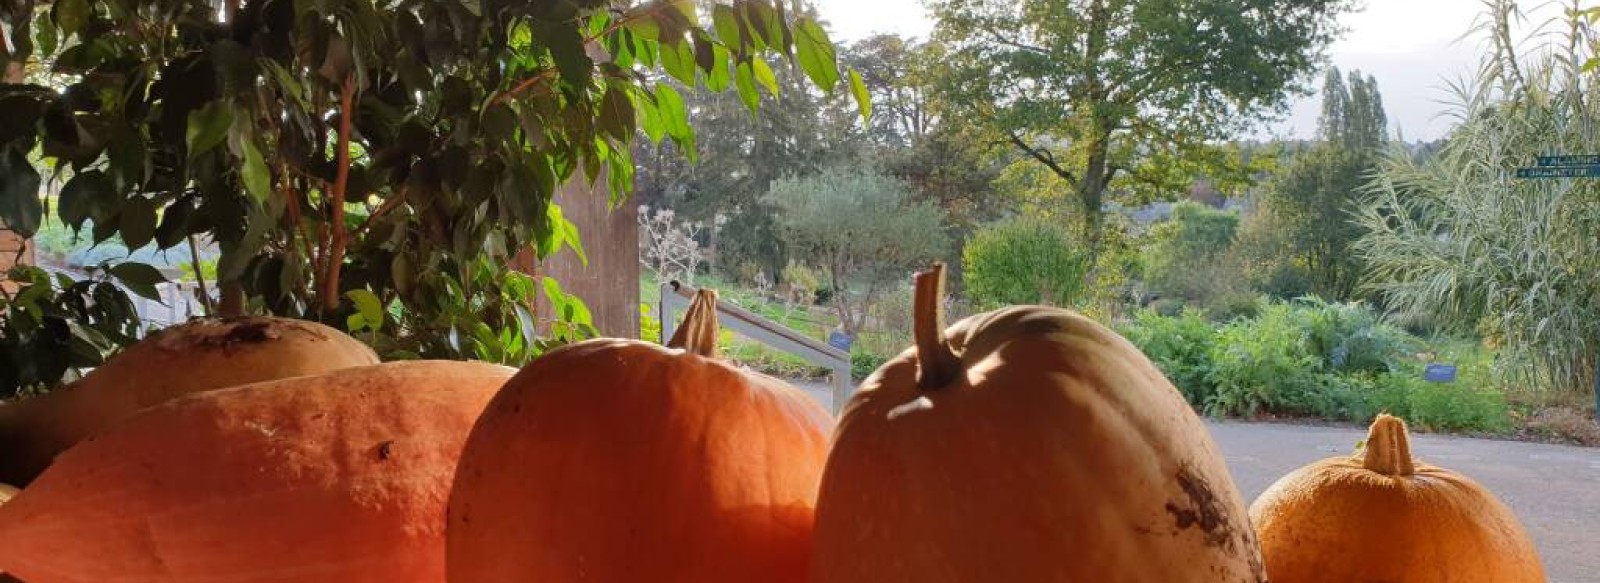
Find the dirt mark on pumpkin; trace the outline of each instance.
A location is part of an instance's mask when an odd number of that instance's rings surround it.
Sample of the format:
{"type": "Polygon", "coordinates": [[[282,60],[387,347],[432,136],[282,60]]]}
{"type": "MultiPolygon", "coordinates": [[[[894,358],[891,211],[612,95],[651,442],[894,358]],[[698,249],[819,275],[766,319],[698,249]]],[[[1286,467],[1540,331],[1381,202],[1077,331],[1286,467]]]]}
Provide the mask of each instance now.
{"type": "Polygon", "coordinates": [[[1253,543],[1254,533],[1249,527],[1234,524],[1209,482],[1186,466],[1180,468],[1175,477],[1185,496],[1185,500],[1169,501],[1164,508],[1172,515],[1179,531],[1196,527],[1203,531],[1206,545],[1223,549],[1230,554],[1244,552],[1247,556],[1255,581],[1266,582],[1263,563],[1253,543]]]}

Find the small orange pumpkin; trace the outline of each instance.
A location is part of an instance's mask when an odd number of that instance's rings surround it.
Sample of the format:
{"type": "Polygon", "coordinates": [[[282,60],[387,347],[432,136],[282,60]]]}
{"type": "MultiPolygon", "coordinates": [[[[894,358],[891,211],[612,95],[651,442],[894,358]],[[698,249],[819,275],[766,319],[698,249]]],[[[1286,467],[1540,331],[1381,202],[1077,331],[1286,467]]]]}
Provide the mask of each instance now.
{"type": "Polygon", "coordinates": [[[815,496],[831,426],[829,415],[806,394],[774,378],[741,370],[714,358],[717,334],[714,291],[700,291],[669,348],[633,340],[599,339],[559,348],[537,359],[504,386],[474,428],[462,456],[450,502],[447,541],[448,580],[452,583],[568,582],[609,583],[796,583],[804,581],[809,558],[815,496]]]}
{"type": "Polygon", "coordinates": [[[1354,457],[1335,457],[1310,464],[1283,477],[1260,496],[1250,508],[1272,583],[1372,582],[1441,583],[1541,583],[1546,580],[1537,551],[1512,512],[1483,486],[1458,473],[1413,461],[1406,426],[1400,418],[1381,414],[1372,425],[1362,453],[1354,457]]]}
{"type": "Polygon", "coordinates": [[[1204,426],[1170,383],[1135,347],[1103,326],[1063,309],[1019,306],[972,317],[940,331],[943,266],[917,276],[914,327],[916,346],[878,369],[851,400],[838,427],[819,495],[812,583],[1129,582],[1265,582],[1257,547],[1240,497],[1204,426]]]}

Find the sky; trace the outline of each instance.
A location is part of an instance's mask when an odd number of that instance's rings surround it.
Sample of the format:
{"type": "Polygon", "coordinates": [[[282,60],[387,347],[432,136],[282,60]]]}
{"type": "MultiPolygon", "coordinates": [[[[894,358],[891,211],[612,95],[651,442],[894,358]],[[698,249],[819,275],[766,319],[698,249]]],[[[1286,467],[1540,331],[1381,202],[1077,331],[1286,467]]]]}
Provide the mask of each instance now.
{"type": "MultiPolygon", "coordinates": [[[[1477,37],[1461,38],[1471,29],[1480,12],[1482,0],[1364,0],[1364,7],[1339,19],[1346,32],[1329,50],[1330,63],[1347,72],[1355,68],[1376,78],[1389,115],[1391,132],[1398,130],[1407,141],[1437,139],[1449,132],[1451,121],[1440,113],[1449,110],[1447,82],[1467,77],[1476,67],[1482,45],[1477,37]]],[[[926,37],[933,24],[919,0],[813,0],[829,23],[836,41],[856,40],[877,32],[892,32],[907,36],[926,37]]],[[[1282,121],[1260,129],[1262,137],[1312,137],[1320,102],[1315,95],[1295,100],[1290,115],[1282,121]]],[[[1543,5],[1543,0],[1522,1],[1523,6],[1543,5]]],[[[1536,10],[1529,20],[1538,20],[1541,16],[1536,10]]]]}

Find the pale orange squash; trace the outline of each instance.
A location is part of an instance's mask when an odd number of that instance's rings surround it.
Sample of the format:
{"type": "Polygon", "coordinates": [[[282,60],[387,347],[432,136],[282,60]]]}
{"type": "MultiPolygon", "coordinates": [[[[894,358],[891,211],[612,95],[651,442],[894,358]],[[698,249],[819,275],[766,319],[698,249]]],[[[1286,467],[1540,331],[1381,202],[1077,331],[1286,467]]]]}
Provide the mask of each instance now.
{"type": "Polygon", "coordinates": [[[177,583],[443,583],[445,509],[458,455],[475,419],[514,369],[480,363],[406,362],[370,366],[196,394],[151,407],[67,451],[41,477],[0,509],[0,569],[30,583],[95,583],[113,581],[177,583]]]}
{"type": "Polygon", "coordinates": [[[63,450],[144,408],[191,393],[258,382],[316,374],[349,367],[376,364],[379,358],[366,345],[335,329],[313,322],[269,317],[200,318],[157,332],[120,352],[79,381],[39,397],[0,404],[0,481],[25,487],[63,450]]]}
{"type": "Polygon", "coordinates": [[[939,324],[943,267],[917,276],[915,306],[915,346],[874,372],[850,401],[839,424],[820,490],[812,583],[1130,582],[1151,583],[1258,583],[1266,580],[1242,500],[1203,424],[1169,382],[1134,346],[1100,324],[1065,310],[1043,307],[1015,307],[972,317],[941,331],[939,324]]]}
{"type": "Polygon", "coordinates": [[[20,491],[17,488],[0,482],[0,504],[3,504],[16,495],[20,491]]]}
{"type": "Polygon", "coordinates": [[[1408,432],[1402,419],[1382,414],[1373,422],[1362,453],[1353,457],[1334,457],[1305,466],[1283,477],[1260,496],[1250,508],[1272,583],[1372,582],[1439,583],[1541,583],[1546,580],[1537,551],[1513,513],[1483,486],[1456,472],[1416,462],[1411,455],[1408,432]]]}
{"type": "Polygon", "coordinates": [[[701,290],[670,348],[639,341],[607,339],[584,342],[554,350],[529,365],[501,390],[474,429],[462,457],[450,503],[447,551],[449,583],[533,582],[638,583],[798,583],[804,581],[810,547],[814,499],[832,422],[825,410],[801,391],[771,377],[741,370],[714,358],[717,334],[714,292],[701,290]]]}

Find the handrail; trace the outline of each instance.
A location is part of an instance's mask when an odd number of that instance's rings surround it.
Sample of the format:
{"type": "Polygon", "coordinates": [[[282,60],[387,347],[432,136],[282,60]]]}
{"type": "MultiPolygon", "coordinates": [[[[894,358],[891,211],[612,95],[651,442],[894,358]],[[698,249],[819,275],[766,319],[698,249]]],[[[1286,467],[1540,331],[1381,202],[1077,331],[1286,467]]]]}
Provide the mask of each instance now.
{"type": "MultiPolygon", "coordinates": [[[[830,370],[832,378],[832,407],[835,413],[839,412],[848,400],[853,389],[850,356],[848,352],[795,331],[728,302],[717,302],[717,308],[720,324],[747,337],[772,347],[797,356],[807,361],[830,370]]],[[[678,311],[686,311],[697,289],[675,281],[661,284],[660,296],[661,342],[665,343],[673,334],[678,311]]]]}

